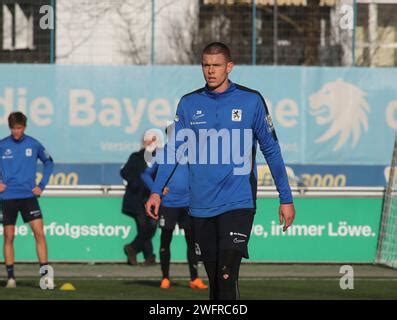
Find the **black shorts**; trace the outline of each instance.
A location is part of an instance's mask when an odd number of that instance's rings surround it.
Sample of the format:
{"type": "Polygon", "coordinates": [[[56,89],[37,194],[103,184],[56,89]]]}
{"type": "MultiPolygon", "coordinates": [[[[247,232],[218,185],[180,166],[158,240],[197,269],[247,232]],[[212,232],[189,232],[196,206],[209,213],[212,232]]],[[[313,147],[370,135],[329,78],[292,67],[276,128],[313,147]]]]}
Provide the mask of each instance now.
{"type": "Polygon", "coordinates": [[[188,213],[188,207],[181,207],[177,208],[160,206],[159,213],[159,227],[168,230],[173,230],[178,222],[179,228],[187,229],[192,227],[191,217],[188,213]]]}
{"type": "Polygon", "coordinates": [[[253,209],[238,209],[223,213],[214,217],[202,218],[193,217],[193,229],[194,227],[196,253],[202,261],[216,261],[219,252],[223,250],[236,250],[240,251],[243,257],[249,259],[248,248],[248,243],[253,223],[255,210],[253,209]]]}
{"type": "Polygon", "coordinates": [[[33,198],[20,199],[2,200],[3,220],[3,225],[15,225],[18,217],[18,212],[21,212],[22,217],[24,222],[26,223],[36,219],[42,219],[41,210],[38,201],[36,197],[31,197],[33,198]]]}

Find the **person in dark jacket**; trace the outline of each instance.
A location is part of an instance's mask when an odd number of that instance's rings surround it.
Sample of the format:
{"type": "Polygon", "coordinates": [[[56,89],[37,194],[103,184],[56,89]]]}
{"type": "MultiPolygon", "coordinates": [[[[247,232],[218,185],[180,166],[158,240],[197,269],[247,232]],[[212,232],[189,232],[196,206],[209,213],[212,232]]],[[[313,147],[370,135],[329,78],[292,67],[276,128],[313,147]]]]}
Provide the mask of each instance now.
{"type": "Polygon", "coordinates": [[[135,220],[137,232],[136,236],[132,242],[124,246],[124,251],[128,258],[127,260],[130,265],[137,265],[137,254],[142,252],[144,256],[146,265],[155,265],[155,255],[153,250],[152,239],[156,231],[157,222],[147,216],[145,211],[144,204],[147,200],[150,194],[150,190],[145,185],[140,176],[144,171],[148,165],[145,159],[145,154],[153,153],[161,140],[161,135],[155,130],[152,129],[145,132],[143,140],[143,148],[137,152],[132,153],[126,163],[120,171],[120,175],[127,183],[122,204],[122,212],[135,220]]]}

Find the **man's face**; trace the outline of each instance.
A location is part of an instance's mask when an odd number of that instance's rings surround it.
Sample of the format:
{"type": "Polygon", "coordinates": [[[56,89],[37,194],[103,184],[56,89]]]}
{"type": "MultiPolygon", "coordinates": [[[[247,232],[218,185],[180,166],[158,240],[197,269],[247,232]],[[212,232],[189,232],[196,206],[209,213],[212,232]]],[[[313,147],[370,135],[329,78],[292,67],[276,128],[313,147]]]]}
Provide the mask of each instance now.
{"type": "Polygon", "coordinates": [[[155,135],[151,136],[145,138],[147,139],[144,139],[143,144],[144,149],[149,152],[153,152],[157,147],[157,139],[155,135]]]}
{"type": "Polygon", "coordinates": [[[13,137],[15,140],[19,140],[24,134],[24,132],[26,128],[27,127],[19,124],[15,124],[11,129],[11,133],[13,137]]]}
{"type": "Polygon", "coordinates": [[[216,90],[222,91],[227,89],[227,83],[226,81],[228,77],[228,73],[230,73],[233,67],[233,63],[227,61],[226,57],[222,54],[204,54],[202,57],[202,66],[203,74],[207,83],[207,86],[212,90],[218,91],[216,90]]]}

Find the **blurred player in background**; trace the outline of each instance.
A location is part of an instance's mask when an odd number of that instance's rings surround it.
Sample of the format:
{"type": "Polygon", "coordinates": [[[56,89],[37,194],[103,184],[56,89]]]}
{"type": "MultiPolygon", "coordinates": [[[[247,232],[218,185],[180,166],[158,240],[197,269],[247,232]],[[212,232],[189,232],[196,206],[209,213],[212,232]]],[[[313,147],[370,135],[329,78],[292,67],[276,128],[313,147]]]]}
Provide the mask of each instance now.
{"type": "MultiPolygon", "coordinates": [[[[195,245],[192,222],[191,218],[188,213],[189,201],[188,169],[186,165],[167,165],[172,166],[171,170],[174,170],[164,188],[162,194],[162,204],[159,210],[159,225],[161,229],[160,259],[162,274],[161,288],[166,289],[170,288],[170,278],[169,274],[171,253],[170,246],[174,229],[177,223],[180,228],[183,228],[187,246],[187,257],[191,279],[188,286],[193,289],[207,289],[208,287],[198,276],[198,258],[195,252],[195,245]]],[[[153,179],[156,175],[159,165],[156,161],[151,166],[150,164],[141,177],[150,190],[154,183],[153,179]]]]}
{"type": "Polygon", "coordinates": [[[152,243],[152,239],[155,234],[157,226],[157,222],[146,216],[144,205],[150,194],[150,190],[145,185],[141,177],[141,175],[147,167],[148,163],[145,158],[145,152],[151,154],[155,151],[157,147],[163,147],[161,140],[161,134],[155,130],[147,130],[144,135],[141,149],[137,152],[132,153],[126,163],[120,171],[120,174],[127,183],[122,205],[122,212],[134,219],[136,224],[137,234],[131,243],[124,246],[124,251],[127,256],[127,262],[131,265],[136,265],[138,264],[136,255],[142,252],[145,259],[145,265],[154,265],[156,261],[152,243]]]}
{"type": "MultiPolygon", "coordinates": [[[[285,167],[275,131],[265,102],[260,93],[233,83],[227,78],[233,67],[229,48],[222,43],[216,42],[208,45],[202,52],[202,70],[207,86],[182,97],[178,106],[175,121],[175,132],[194,133],[194,150],[188,150],[196,154],[195,163],[188,162],[190,193],[190,213],[193,218],[194,230],[197,247],[209,278],[210,288],[210,299],[233,300],[239,298],[238,281],[239,270],[242,258],[248,258],[248,244],[256,207],[257,177],[255,156],[258,141],[261,150],[265,157],[270,169],[280,196],[279,220],[281,225],[284,220],[284,231],[292,224],[295,214],[292,195],[289,185],[285,167]],[[215,130],[232,137],[232,130],[237,131],[241,140],[244,135],[244,164],[248,164],[248,172],[238,170],[242,167],[234,163],[203,163],[200,159],[210,158],[214,149],[205,147],[208,139],[200,139],[203,129],[210,136],[215,130]],[[249,146],[245,146],[245,135],[250,133],[249,146]]],[[[146,204],[147,214],[157,220],[161,200],[161,193],[167,180],[172,173],[173,167],[160,164],[150,198],[146,204]]],[[[226,152],[230,160],[240,156],[241,149],[236,147],[238,141],[232,141],[230,149],[223,150],[223,143],[216,146],[215,154],[224,156],[226,152]]],[[[176,152],[183,142],[174,144],[176,152]]]]}
{"type": "MultiPolygon", "coordinates": [[[[37,199],[42,193],[48,182],[53,169],[53,160],[39,141],[25,134],[27,122],[27,118],[22,112],[14,112],[9,115],[8,120],[9,127],[11,131],[11,135],[0,141],[1,169],[0,195],[3,209],[4,241],[4,254],[8,280],[6,288],[16,288],[16,283],[14,269],[14,243],[15,225],[17,220],[18,212],[21,212],[24,223],[29,223],[33,232],[36,243],[37,254],[40,265],[40,272],[42,276],[46,274],[48,270],[48,255],[43,223],[42,213],[37,199]],[[36,185],[37,160],[39,160],[44,164],[42,180],[36,185]]],[[[47,285],[50,290],[54,286],[52,278],[47,278],[47,285]]]]}

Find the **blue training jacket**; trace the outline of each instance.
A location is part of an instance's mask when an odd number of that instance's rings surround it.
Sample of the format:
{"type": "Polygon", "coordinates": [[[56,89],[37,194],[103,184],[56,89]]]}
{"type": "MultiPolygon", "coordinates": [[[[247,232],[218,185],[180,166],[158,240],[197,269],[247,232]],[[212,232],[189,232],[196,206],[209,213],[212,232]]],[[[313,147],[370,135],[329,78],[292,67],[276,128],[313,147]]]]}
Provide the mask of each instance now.
{"type": "MultiPolygon", "coordinates": [[[[174,123],[177,141],[173,148],[174,152],[180,149],[181,145],[194,138],[195,150],[190,150],[193,155],[189,159],[190,215],[197,217],[210,217],[236,209],[249,208],[256,208],[257,174],[255,156],[258,142],[268,164],[279,193],[280,203],[292,203],[293,200],[284,163],[275,131],[265,101],[259,92],[230,82],[227,90],[221,93],[212,92],[205,87],[183,96],[179,103],[174,123]],[[211,163],[209,141],[222,131],[231,137],[225,144],[230,148],[218,148],[218,164],[211,163]],[[245,151],[244,162],[249,164],[249,170],[243,170],[236,174],[239,168],[245,167],[238,161],[232,161],[245,151]],[[193,137],[186,135],[184,139],[177,135],[186,133],[186,129],[195,134],[193,137]],[[230,163],[224,161],[220,163],[219,158],[230,155],[230,163]],[[244,132],[250,132],[248,142],[246,143],[244,132]],[[206,140],[201,137],[206,131],[208,135],[206,140]]],[[[172,166],[160,164],[154,185],[151,189],[152,193],[160,194],[168,178],[172,172],[172,166]]],[[[222,138],[218,142],[226,140],[222,138]]]]}
{"type": "Polygon", "coordinates": [[[36,185],[37,160],[40,159],[43,164],[43,177],[39,184],[40,189],[44,190],[48,182],[53,169],[53,161],[51,157],[39,141],[25,134],[20,140],[16,140],[10,135],[0,141],[0,156],[1,154],[0,178],[1,182],[5,184],[6,188],[4,192],[0,194],[0,198],[4,200],[13,199],[23,199],[30,198],[35,196],[32,191],[36,185]]]}
{"type": "MultiPolygon", "coordinates": [[[[162,206],[176,208],[189,206],[189,199],[188,170],[188,165],[178,165],[175,170],[166,186],[169,188],[169,193],[162,197],[162,206]]],[[[155,162],[152,166],[148,166],[145,170],[141,175],[141,178],[150,190],[154,187],[154,182],[153,177],[155,177],[159,168],[159,164],[155,162]]],[[[172,171],[175,165],[165,164],[165,166],[170,166],[172,171]]]]}

